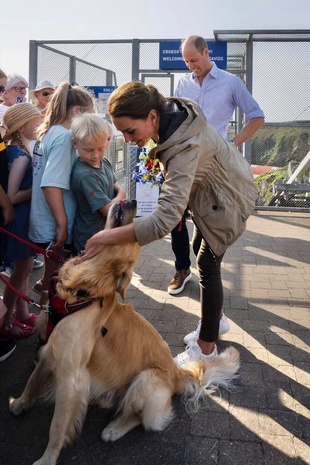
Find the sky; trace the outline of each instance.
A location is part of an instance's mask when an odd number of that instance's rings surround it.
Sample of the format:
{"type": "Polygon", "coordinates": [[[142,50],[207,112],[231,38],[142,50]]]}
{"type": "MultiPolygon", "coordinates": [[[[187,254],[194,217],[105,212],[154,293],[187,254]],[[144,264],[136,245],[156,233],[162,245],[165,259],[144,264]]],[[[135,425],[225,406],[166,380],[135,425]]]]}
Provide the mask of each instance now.
{"type": "Polygon", "coordinates": [[[103,40],[114,39],[174,39],[183,38],[194,34],[213,39],[213,30],[268,30],[279,29],[283,30],[309,29],[310,7],[310,0],[261,0],[257,1],[247,0],[118,0],[112,2],[105,0],[88,0],[84,2],[73,2],[69,0],[53,0],[50,5],[37,0],[26,3],[22,0],[15,0],[11,7],[7,2],[1,13],[1,30],[0,67],[7,74],[16,72],[28,79],[29,71],[29,40],[80,40],[99,39],[103,40]]]}

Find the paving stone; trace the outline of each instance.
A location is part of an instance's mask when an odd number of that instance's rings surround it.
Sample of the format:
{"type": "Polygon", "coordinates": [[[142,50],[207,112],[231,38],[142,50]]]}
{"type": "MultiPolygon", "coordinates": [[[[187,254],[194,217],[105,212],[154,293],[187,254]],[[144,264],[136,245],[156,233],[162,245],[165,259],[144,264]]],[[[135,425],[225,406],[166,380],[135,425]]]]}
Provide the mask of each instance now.
{"type": "Polygon", "coordinates": [[[221,441],[219,451],[219,465],[245,465],[252,464],[261,465],[265,465],[264,456],[262,448],[262,445],[255,442],[227,442],[221,441]]]}
{"type": "MultiPolygon", "coordinates": [[[[310,271],[310,217],[309,213],[267,212],[255,212],[248,221],[246,231],[225,254],[222,269],[224,284],[224,309],[231,323],[231,330],[217,342],[220,352],[231,344],[240,351],[241,359],[240,379],[236,381],[236,391],[229,393],[222,391],[211,396],[202,410],[189,414],[178,396],[173,399],[174,419],[164,432],[146,432],[140,426],[115,443],[105,443],[100,439],[101,432],[113,416],[113,411],[90,407],[81,432],[71,446],[62,451],[57,465],[99,465],[194,465],[310,465],[310,271]]],[[[183,336],[196,327],[200,317],[199,288],[195,257],[191,253],[193,277],[180,296],[169,296],[167,287],[174,273],[174,258],[169,237],[143,248],[135,269],[135,273],[125,301],[132,302],[138,312],[154,325],[169,345],[173,356],[184,349],[183,336]]],[[[8,410],[8,397],[20,395],[33,369],[36,340],[34,336],[19,342],[14,354],[6,361],[0,364],[0,419],[1,465],[29,465],[40,458],[47,444],[49,429],[54,407],[40,402],[20,418],[12,416],[8,410]]],[[[40,278],[42,270],[37,270],[31,275],[30,287],[40,278]]],[[[30,290],[29,295],[35,299],[39,297],[30,290]]],[[[190,235],[192,231],[192,223],[188,221],[190,235]]],[[[4,288],[0,282],[0,294],[4,288]]]]}

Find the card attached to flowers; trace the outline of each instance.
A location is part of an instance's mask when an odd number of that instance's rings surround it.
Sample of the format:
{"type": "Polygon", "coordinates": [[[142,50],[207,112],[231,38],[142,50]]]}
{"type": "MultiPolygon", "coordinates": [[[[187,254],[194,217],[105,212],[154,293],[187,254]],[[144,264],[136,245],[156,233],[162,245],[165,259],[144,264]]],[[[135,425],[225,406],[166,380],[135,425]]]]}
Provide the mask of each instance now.
{"type": "Polygon", "coordinates": [[[160,170],[159,161],[157,158],[153,159],[148,156],[148,152],[155,147],[155,143],[151,141],[147,146],[143,148],[139,155],[136,170],[133,174],[133,178],[136,182],[137,216],[145,216],[151,214],[156,208],[161,185],[164,179],[160,170]]]}

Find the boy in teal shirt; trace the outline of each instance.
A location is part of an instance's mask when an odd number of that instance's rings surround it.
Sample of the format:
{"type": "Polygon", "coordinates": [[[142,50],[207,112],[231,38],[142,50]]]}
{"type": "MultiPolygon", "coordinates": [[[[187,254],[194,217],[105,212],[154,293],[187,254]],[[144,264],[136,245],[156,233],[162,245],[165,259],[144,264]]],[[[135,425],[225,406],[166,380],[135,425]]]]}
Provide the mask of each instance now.
{"type": "Polygon", "coordinates": [[[126,194],[124,190],[117,181],[111,164],[105,157],[107,151],[109,134],[111,129],[109,123],[97,114],[87,114],[85,113],[74,118],[71,128],[73,140],[73,146],[77,149],[78,157],[73,169],[71,179],[71,184],[72,190],[77,202],[77,210],[73,230],[72,242],[73,248],[73,253],[80,253],[85,247],[86,241],[96,233],[104,228],[108,211],[112,204],[120,201],[126,199],[126,194]]]}

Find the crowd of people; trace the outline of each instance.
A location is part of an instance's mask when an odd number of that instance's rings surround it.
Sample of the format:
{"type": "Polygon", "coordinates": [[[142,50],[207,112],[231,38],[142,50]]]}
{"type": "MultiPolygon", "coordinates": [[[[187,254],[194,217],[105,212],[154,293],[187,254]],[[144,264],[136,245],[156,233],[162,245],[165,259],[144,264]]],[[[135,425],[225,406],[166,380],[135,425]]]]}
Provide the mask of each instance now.
{"type": "MultiPolygon", "coordinates": [[[[194,224],[193,249],[196,256],[201,294],[201,321],[196,329],[183,338],[187,349],[174,359],[181,366],[192,360],[218,356],[216,341],[219,336],[229,330],[229,324],[223,310],[223,288],[221,274],[221,263],[227,248],[237,240],[245,229],[247,219],[254,209],[257,193],[250,167],[237,148],[256,133],[264,122],[264,114],[239,78],[218,68],[210,59],[207,44],[201,36],[191,36],[180,44],[183,58],[191,72],[179,81],[174,97],[165,98],[154,86],[135,82],[124,84],[113,92],[108,102],[108,112],[116,129],[122,132],[126,142],[133,142],[139,147],[144,147],[151,139],[157,144],[148,155],[158,158],[164,178],[157,207],[151,215],[134,219],[133,224],[110,230],[104,230],[105,219],[110,205],[125,198],[126,194],[117,181],[111,165],[105,156],[113,133],[112,126],[94,111],[94,101],[85,88],[64,82],[56,88],[50,81],[43,81],[28,93],[32,102],[24,102],[28,82],[18,74],[7,77],[0,70],[0,117],[6,149],[7,179],[1,179],[1,195],[2,223],[6,228],[43,249],[50,248],[65,259],[74,253],[78,262],[86,260],[98,252],[106,244],[138,242],[142,246],[171,233],[176,272],[168,287],[168,292],[173,295],[182,292],[191,275],[190,249],[186,218],[189,210],[194,224]],[[230,141],[226,140],[228,124],[236,108],[240,108],[248,120],[241,131],[230,141]]],[[[27,304],[6,287],[0,309],[0,361],[8,357],[15,347],[15,340],[32,335],[36,314],[29,313],[27,304]]],[[[10,281],[21,293],[26,293],[35,257],[33,249],[24,245],[14,246],[15,239],[2,237],[2,261],[14,263],[10,281]]],[[[39,294],[46,292],[57,264],[46,259],[43,275],[33,288],[39,294]]]]}
{"type": "MultiPolygon", "coordinates": [[[[31,102],[24,101],[28,84],[26,80],[19,75],[7,76],[2,71],[0,93],[2,97],[1,144],[1,197],[2,225],[11,233],[26,241],[28,245],[9,235],[1,234],[1,261],[12,264],[12,271],[8,277],[10,286],[6,285],[0,304],[0,361],[6,360],[15,349],[17,340],[32,336],[37,315],[29,312],[28,302],[21,296],[28,295],[29,278],[34,266],[35,251],[32,245],[44,250],[50,248],[64,259],[82,249],[90,236],[103,228],[108,209],[115,202],[125,199],[126,194],[115,178],[110,162],[105,158],[113,132],[112,126],[98,114],[94,114],[94,100],[83,87],[63,82],[56,89],[50,81],[42,81],[30,94],[31,102]],[[19,102],[17,93],[24,100],[19,102]]],[[[53,272],[58,264],[52,260],[45,260],[44,274],[33,290],[41,294],[48,289],[53,272]]]]}

